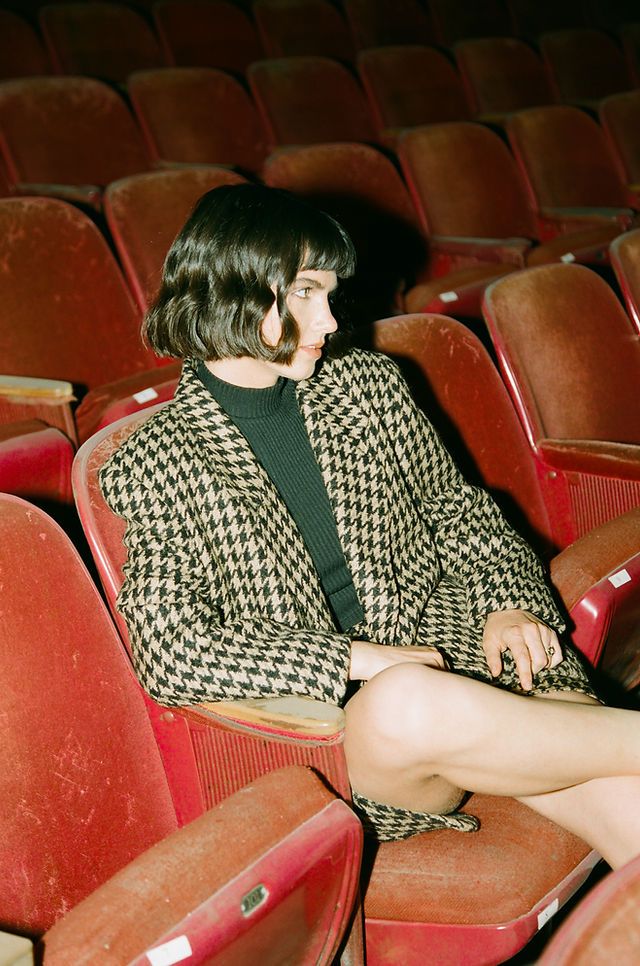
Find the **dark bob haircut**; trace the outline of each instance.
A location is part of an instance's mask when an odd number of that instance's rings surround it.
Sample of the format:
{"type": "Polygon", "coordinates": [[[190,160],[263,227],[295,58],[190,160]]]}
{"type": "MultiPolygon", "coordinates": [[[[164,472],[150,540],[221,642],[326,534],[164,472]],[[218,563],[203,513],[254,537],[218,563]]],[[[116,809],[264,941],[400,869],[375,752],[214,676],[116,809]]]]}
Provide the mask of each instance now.
{"type": "Polygon", "coordinates": [[[355,268],[355,252],[349,236],[333,218],[287,191],[250,184],[220,186],[203,195],[167,253],[160,290],[145,319],[145,338],[159,355],[208,360],[246,356],[284,364],[290,363],[298,345],[298,327],[286,304],[287,292],[301,269],[334,271],[342,278],[352,275],[355,268]],[[276,347],[263,343],[260,326],[275,299],[282,323],[282,335],[276,347]]]}

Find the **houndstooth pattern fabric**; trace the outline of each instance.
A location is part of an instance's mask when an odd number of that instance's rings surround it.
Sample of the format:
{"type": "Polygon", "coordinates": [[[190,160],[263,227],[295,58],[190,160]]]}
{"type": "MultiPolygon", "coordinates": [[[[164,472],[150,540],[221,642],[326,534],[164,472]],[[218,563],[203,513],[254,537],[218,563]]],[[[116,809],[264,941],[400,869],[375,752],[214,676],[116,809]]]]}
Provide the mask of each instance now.
{"type": "Polygon", "coordinates": [[[446,814],[417,812],[392,806],[369,799],[354,791],[353,796],[353,809],[359,817],[366,835],[379,841],[389,841],[403,839],[422,832],[438,830],[451,830],[465,832],[477,831],[480,826],[479,820],[472,815],[456,811],[446,814]]]}

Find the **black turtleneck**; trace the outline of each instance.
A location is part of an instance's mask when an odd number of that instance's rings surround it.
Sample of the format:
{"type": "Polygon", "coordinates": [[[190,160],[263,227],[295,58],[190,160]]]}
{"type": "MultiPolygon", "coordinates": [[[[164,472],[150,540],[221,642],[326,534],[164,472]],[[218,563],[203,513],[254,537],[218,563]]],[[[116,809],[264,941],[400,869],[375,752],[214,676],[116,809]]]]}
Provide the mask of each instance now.
{"type": "Polygon", "coordinates": [[[297,402],[294,382],[280,377],[274,386],[262,389],[253,389],[235,386],[218,378],[201,361],[197,369],[200,379],[246,438],[256,457],[276,487],[293,518],[310,553],[340,631],[346,631],[361,621],[364,615],[339,540],[332,508],[297,402]]]}

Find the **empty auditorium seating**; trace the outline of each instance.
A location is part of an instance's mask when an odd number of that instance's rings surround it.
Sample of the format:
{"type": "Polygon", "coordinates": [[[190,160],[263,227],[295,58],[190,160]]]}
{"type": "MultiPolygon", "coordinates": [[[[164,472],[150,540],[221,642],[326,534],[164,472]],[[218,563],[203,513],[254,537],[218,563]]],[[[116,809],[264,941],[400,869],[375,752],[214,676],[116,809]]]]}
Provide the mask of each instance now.
{"type": "Polygon", "coordinates": [[[39,420],[26,420],[21,422],[0,424],[0,492],[18,495],[32,502],[47,506],[51,504],[71,504],[73,500],[71,488],[71,467],[75,451],[71,440],[59,430],[39,420]]]}
{"type": "Polygon", "coordinates": [[[95,2],[86,3],[51,3],[41,8],[39,15],[40,26],[56,73],[72,75],[89,75],[114,83],[124,83],[128,74],[134,70],[164,66],[165,61],[154,32],[143,17],[131,7],[121,3],[95,2]]]}
{"type": "Polygon", "coordinates": [[[588,28],[575,28],[564,30],[546,32],[539,37],[539,47],[548,70],[551,83],[558,99],[564,103],[591,104],[608,95],[629,89],[633,86],[622,51],[612,38],[605,32],[588,28]]]}
{"type": "Polygon", "coordinates": [[[526,183],[530,203],[537,214],[543,238],[558,220],[567,224],[584,222],[607,221],[624,231],[633,224],[632,206],[637,206],[637,199],[628,192],[613,163],[603,132],[597,123],[583,111],[571,106],[553,105],[529,109],[510,116],[505,125],[509,141],[526,183]]]}
{"type": "Polygon", "coordinates": [[[324,57],[300,56],[255,62],[248,68],[247,75],[253,96],[263,121],[271,146],[319,143],[335,141],[374,141],[376,136],[366,99],[357,81],[345,67],[336,61],[324,57]]]}
{"type": "MultiPolygon", "coordinates": [[[[281,949],[295,962],[331,962],[349,917],[358,876],[361,827],[345,804],[337,800],[308,769],[291,768],[269,775],[178,832],[180,821],[138,686],[104,604],[69,539],[45,513],[15,497],[0,494],[0,570],[3,576],[3,622],[0,631],[4,772],[0,794],[2,813],[0,924],[3,928],[38,936],[48,929],[40,949],[45,965],[168,962],[186,948],[193,962],[233,961],[282,963],[281,949]]],[[[189,762],[183,761],[182,780],[188,781],[189,762]]],[[[200,783],[192,769],[191,782],[200,783]]]]}
{"type": "MultiPolygon", "coordinates": [[[[403,841],[382,843],[376,851],[372,869],[363,882],[367,964],[386,966],[395,958],[408,966],[424,966],[426,956],[464,962],[477,966],[490,960],[502,961],[517,951],[537,931],[543,911],[562,902],[584,881],[597,858],[582,842],[511,799],[474,795],[467,808],[482,820],[479,833],[467,836],[448,831],[422,834],[403,841]],[[526,855],[526,876],[521,874],[526,855]]],[[[123,521],[111,514],[102,499],[96,478],[100,465],[134,428],[142,415],[100,432],[79,451],[74,469],[74,488],[80,513],[111,607],[121,582],[121,569],[126,552],[122,543],[123,521]]],[[[221,724],[216,745],[204,735],[193,745],[210,779],[208,793],[232,793],[235,763],[244,758],[243,773],[248,781],[268,755],[263,743],[251,751],[247,715],[259,701],[207,705],[210,722],[221,724]],[[215,770],[217,761],[227,762],[224,772],[215,770]]],[[[309,713],[304,741],[310,750],[315,739],[323,750],[312,761],[336,790],[345,792],[346,772],[341,746],[327,722],[327,733],[322,739],[309,713]]],[[[290,747],[296,747],[292,736],[298,702],[277,698],[290,713],[279,724],[287,730],[290,747]]],[[[173,708],[173,721],[188,720],[191,728],[195,719],[194,710],[173,708]]],[[[277,740],[278,724],[267,715],[272,735],[277,740]]],[[[168,726],[158,708],[156,728],[168,726]]],[[[123,621],[115,614],[124,634],[123,621]]],[[[280,734],[281,748],[287,739],[280,734]]]]}
{"type": "Polygon", "coordinates": [[[586,26],[589,12],[583,0],[529,0],[506,0],[511,16],[513,33],[534,43],[542,33],[567,28],[586,26]]]}
{"type": "MultiPolygon", "coordinates": [[[[549,451],[559,465],[602,475],[603,479],[587,478],[557,497],[559,504],[568,502],[578,522],[580,533],[640,503],[640,481],[637,476],[640,457],[640,338],[610,287],[598,274],[581,265],[544,265],[500,279],[486,289],[484,313],[498,361],[532,449],[543,458],[549,451]]],[[[549,476],[545,482],[550,494],[556,486],[556,478],[549,476]]]]}
{"type": "Polygon", "coordinates": [[[119,177],[149,169],[151,164],[141,135],[126,105],[115,91],[103,82],[86,77],[33,77],[0,82],[0,126],[3,133],[0,148],[9,183],[17,193],[50,194],[99,207],[102,187],[119,177]]]}
{"type": "Polygon", "coordinates": [[[473,0],[430,0],[429,5],[436,39],[441,45],[450,46],[459,40],[478,37],[491,37],[511,34],[512,29],[511,20],[504,0],[489,0],[480,4],[473,0]]]}
{"type": "Polygon", "coordinates": [[[228,169],[213,166],[185,167],[135,175],[112,183],[106,190],[104,200],[104,213],[129,286],[141,312],[146,312],[158,289],[164,260],[173,240],[187,219],[198,199],[207,191],[220,185],[240,183],[245,179],[228,169]]]}
{"type": "Polygon", "coordinates": [[[500,120],[502,115],[528,107],[551,103],[555,101],[542,61],[532,47],[523,41],[512,37],[490,37],[459,41],[455,46],[455,58],[475,114],[483,118],[500,120]]]}
{"type": "Polygon", "coordinates": [[[257,171],[267,152],[267,136],[251,98],[241,84],[229,74],[212,68],[180,67],[136,72],[129,76],[128,89],[132,104],[151,156],[158,162],[176,162],[194,164],[208,163],[235,166],[248,171],[257,171]]]}
{"type": "Polygon", "coordinates": [[[379,140],[394,148],[401,129],[431,123],[471,119],[472,114],[461,79],[451,61],[440,51],[434,47],[415,45],[375,47],[360,51],[357,58],[358,73],[367,96],[379,140]]]}
{"type": "Polygon", "coordinates": [[[222,0],[159,0],[152,7],[154,23],[168,63],[174,66],[197,67],[212,67],[242,76],[250,62],[264,56],[255,26],[245,12],[236,4],[222,0]]]}
{"type": "Polygon", "coordinates": [[[355,243],[358,259],[355,277],[343,285],[349,292],[349,322],[360,324],[385,316],[394,311],[440,311],[448,307],[466,315],[479,315],[482,291],[487,282],[507,272],[510,266],[488,262],[451,270],[446,251],[440,252],[437,239],[427,239],[421,229],[407,190],[396,168],[379,150],[365,144],[334,143],[279,150],[267,159],[262,172],[263,179],[269,185],[294,191],[331,213],[345,226],[355,243]]]}
{"type": "Polygon", "coordinates": [[[599,120],[607,138],[619,178],[636,196],[640,196],[640,91],[636,90],[611,96],[601,101],[599,108],[599,120]]]}
{"type": "Polygon", "coordinates": [[[358,49],[397,44],[430,44],[436,42],[431,21],[424,8],[417,0],[345,0],[344,8],[358,49]]]}
{"type": "Polygon", "coordinates": [[[637,330],[640,335],[640,229],[636,229],[614,239],[610,247],[611,263],[614,269],[623,296],[627,311],[637,330]]]}
{"type": "Polygon", "coordinates": [[[8,9],[0,8],[0,79],[5,79],[36,75],[44,75],[51,72],[51,67],[47,53],[39,36],[31,24],[16,13],[8,9]]]}
{"type": "Polygon", "coordinates": [[[498,135],[480,124],[465,122],[429,125],[405,131],[399,139],[398,152],[404,174],[425,231],[431,237],[436,236],[438,248],[457,264],[482,261],[499,262],[517,266],[567,259],[599,261],[607,257],[607,245],[621,229],[616,220],[592,224],[585,218],[581,224],[548,221],[547,241],[530,207],[526,191],[516,164],[506,145],[498,135]],[[534,248],[536,239],[543,242],[534,248]]]}
{"type": "Polygon", "coordinates": [[[140,332],[141,318],[106,242],[93,222],[76,207],[52,198],[11,198],[0,200],[0,258],[5,269],[0,276],[0,297],[4,308],[0,320],[0,365],[1,369],[0,422],[36,417],[63,429],[69,436],[83,439],[105,421],[172,395],[178,366],[166,367],[142,342],[140,332]],[[71,405],[75,397],[82,399],[71,419],[71,405]]]}
{"type": "Polygon", "coordinates": [[[355,48],[353,38],[343,15],[330,0],[256,0],[252,9],[266,55],[271,58],[300,55],[319,55],[347,62],[355,60],[355,48]]]}

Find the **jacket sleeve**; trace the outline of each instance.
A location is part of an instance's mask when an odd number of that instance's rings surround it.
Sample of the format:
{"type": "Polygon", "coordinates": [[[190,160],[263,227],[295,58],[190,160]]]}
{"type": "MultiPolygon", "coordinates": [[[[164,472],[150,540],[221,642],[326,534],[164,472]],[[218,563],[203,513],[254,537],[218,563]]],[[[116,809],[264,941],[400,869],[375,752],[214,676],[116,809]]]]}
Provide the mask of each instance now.
{"type": "Polygon", "coordinates": [[[391,442],[395,459],[431,531],[444,574],[450,575],[465,586],[470,621],[483,625],[487,615],[495,610],[526,609],[560,633],[565,629],[564,621],[554,602],[540,561],[525,541],[512,529],[486,490],[467,484],[430,423],[412,400],[408,387],[395,363],[380,356],[370,371],[370,400],[380,415],[384,432],[391,442]]]}
{"type": "Polygon", "coordinates": [[[232,622],[224,621],[218,601],[212,598],[212,581],[207,569],[212,563],[203,538],[182,502],[165,499],[160,485],[151,486],[131,467],[144,465],[144,461],[122,459],[120,450],[105,464],[99,478],[107,504],[127,522],[125,541],[128,551],[125,579],[118,598],[118,607],[127,624],[136,672],[144,688],[158,701],[171,705],[298,693],[337,704],[342,702],[347,685],[350,657],[350,639],[345,635],[308,628],[293,628],[263,616],[247,615],[232,622]]]}

